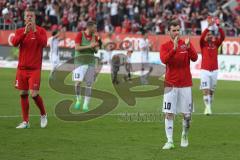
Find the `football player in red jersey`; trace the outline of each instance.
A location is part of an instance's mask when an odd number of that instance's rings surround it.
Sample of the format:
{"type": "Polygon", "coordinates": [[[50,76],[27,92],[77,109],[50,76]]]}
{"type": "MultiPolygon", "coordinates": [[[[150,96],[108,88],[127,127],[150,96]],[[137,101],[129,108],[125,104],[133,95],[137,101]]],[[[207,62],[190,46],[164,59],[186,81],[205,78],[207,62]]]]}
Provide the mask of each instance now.
{"type": "Polygon", "coordinates": [[[162,62],[166,65],[165,84],[164,98],[163,103],[163,111],[165,114],[165,128],[166,136],[168,141],[165,144],[162,149],[170,149],[174,148],[173,139],[173,123],[174,115],[178,113],[182,113],[184,118],[182,122],[183,126],[181,141],[181,147],[188,147],[188,131],[190,126],[191,114],[193,110],[192,93],[191,89],[192,83],[192,77],[190,71],[190,61],[197,61],[198,56],[193,46],[190,42],[189,38],[182,40],[180,37],[180,26],[178,21],[174,20],[169,23],[168,29],[171,39],[162,45],[160,51],[160,58],[162,62]]]}
{"type": "Polygon", "coordinates": [[[23,122],[19,124],[16,128],[30,128],[29,121],[29,102],[28,97],[29,89],[32,98],[40,111],[40,124],[41,128],[45,128],[47,125],[47,117],[44,104],[42,99],[39,94],[41,74],[42,58],[43,49],[47,44],[47,37],[45,29],[42,28],[36,25],[35,20],[35,12],[33,8],[29,8],[24,12],[25,27],[17,29],[14,36],[11,41],[14,46],[19,48],[19,57],[17,70],[15,87],[20,91],[21,102],[23,122]]]}
{"type": "Polygon", "coordinates": [[[218,49],[221,45],[225,38],[225,35],[223,29],[219,27],[218,26],[210,16],[208,19],[209,27],[203,31],[203,32],[200,39],[200,44],[202,57],[201,70],[201,83],[200,88],[203,92],[203,98],[205,105],[205,110],[203,114],[208,115],[212,114],[211,106],[212,104],[214,91],[216,87],[217,82],[218,68],[218,49]]]}

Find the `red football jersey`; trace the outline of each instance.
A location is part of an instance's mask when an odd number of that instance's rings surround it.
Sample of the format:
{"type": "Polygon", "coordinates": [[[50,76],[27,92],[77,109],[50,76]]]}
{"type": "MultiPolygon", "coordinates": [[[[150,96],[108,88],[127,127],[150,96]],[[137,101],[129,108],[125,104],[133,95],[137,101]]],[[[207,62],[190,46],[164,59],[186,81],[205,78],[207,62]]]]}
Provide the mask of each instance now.
{"type": "Polygon", "coordinates": [[[192,77],[190,71],[190,60],[195,61],[197,60],[198,56],[191,43],[189,48],[187,48],[184,41],[180,39],[178,42],[178,46],[175,52],[174,49],[174,45],[172,40],[169,41],[162,45],[160,51],[160,58],[162,62],[162,63],[166,64],[165,85],[165,86],[174,87],[187,87],[192,86],[192,77]]]}
{"type": "Polygon", "coordinates": [[[205,29],[201,36],[200,40],[200,44],[202,57],[201,69],[209,70],[210,71],[217,70],[218,68],[218,57],[217,59],[218,53],[218,49],[220,45],[221,45],[225,38],[225,36],[224,31],[220,28],[219,27],[220,38],[218,37],[213,41],[207,41],[205,40],[206,36],[209,31],[208,29],[205,29]]]}
{"type": "Polygon", "coordinates": [[[36,26],[37,31],[36,32],[30,31],[29,33],[25,34],[24,33],[25,28],[24,27],[16,30],[15,35],[12,39],[11,41],[12,43],[15,47],[19,47],[19,57],[18,68],[23,69],[41,69],[42,63],[42,58],[43,48],[46,47],[47,43],[47,35],[45,29],[41,28],[43,27],[36,26]]]}

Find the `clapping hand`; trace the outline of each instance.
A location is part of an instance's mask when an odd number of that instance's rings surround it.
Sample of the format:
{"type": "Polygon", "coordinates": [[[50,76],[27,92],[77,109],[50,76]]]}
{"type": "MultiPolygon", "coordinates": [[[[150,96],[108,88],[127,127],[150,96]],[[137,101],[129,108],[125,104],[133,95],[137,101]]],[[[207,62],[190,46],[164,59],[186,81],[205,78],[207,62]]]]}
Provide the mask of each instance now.
{"type": "Polygon", "coordinates": [[[188,49],[190,46],[190,38],[189,37],[185,39],[185,44],[187,47],[188,49]]]}
{"type": "Polygon", "coordinates": [[[31,22],[30,22],[26,24],[24,34],[26,34],[31,30],[32,24],[31,22]]]}
{"type": "Polygon", "coordinates": [[[177,35],[174,39],[174,48],[175,52],[178,46],[179,35],[178,37],[177,35]]]}

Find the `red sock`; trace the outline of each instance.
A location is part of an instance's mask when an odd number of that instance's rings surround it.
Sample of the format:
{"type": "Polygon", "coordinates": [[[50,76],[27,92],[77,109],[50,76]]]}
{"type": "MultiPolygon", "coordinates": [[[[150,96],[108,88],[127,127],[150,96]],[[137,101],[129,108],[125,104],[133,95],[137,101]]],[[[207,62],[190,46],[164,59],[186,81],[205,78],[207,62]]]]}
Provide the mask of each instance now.
{"type": "Polygon", "coordinates": [[[45,109],[42,98],[38,95],[35,97],[33,97],[33,99],[38,108],[39,108],[41,115],[46,115],[45,109]]]}
{"type": "Polygon", "coordinates": [[[28,94],[24,95],[21,95],[21,101],[22,115],[23,121],[24,121],[28,122],[29,120],[29,105],[28,94]]]}

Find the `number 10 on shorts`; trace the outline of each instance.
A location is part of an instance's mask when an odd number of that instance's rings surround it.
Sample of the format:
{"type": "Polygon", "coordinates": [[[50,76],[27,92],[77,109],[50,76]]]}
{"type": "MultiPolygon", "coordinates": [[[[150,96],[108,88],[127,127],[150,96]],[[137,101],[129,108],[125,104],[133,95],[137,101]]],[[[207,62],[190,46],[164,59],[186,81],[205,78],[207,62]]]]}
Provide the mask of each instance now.
{"type": "Polygon", "coordinates": [[[164,104],[164,109],[170,110],[171,108],[171,103],[169,102],[167,103],[166,101],[164,104]]]}

